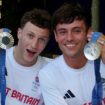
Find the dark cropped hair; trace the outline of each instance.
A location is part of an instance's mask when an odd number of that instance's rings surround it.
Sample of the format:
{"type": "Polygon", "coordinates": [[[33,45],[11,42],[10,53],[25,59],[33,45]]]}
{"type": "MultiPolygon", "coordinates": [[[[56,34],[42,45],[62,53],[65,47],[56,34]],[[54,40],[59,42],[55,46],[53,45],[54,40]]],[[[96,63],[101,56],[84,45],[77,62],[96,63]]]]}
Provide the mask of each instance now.
{"type": "Polygon", "coordinates": [[[65,3],[58,9],[54,12],[52,19],[52,29],[56,29],[56,26],[59,22],[60,24],[64,23],[68,23],[66,24],[71,23],[75,20],[83,20],[85,23],[87,28],[89,28],[91,25],[91,13],[87,12],[86,12],[84,8],[82,8],[80,4],[75,2],[76,3],[65,2],[67,3],[65,3]]]}
{"type": "Polygon", "coordinates": [[[35,25],[41,28],[45,28],[50,29],[51,27],[51,17],[49,13],[45,10],[40,9],[36,8],[34,8],[34,9],[25,13],[22,18],[20,24],[20,28],[23,28],[27,22],[30,22],[35,25]]]}

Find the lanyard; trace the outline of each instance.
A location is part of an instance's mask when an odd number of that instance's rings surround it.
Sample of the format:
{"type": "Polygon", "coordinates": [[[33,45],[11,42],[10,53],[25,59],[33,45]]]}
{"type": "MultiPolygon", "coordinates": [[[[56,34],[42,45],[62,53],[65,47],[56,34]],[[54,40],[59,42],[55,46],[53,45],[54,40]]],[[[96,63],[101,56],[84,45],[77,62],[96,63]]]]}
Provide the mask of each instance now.
{"type": "Polygon", "coordinates": [[[100,105],[101,103],[103,94],[102,83],[100,72],[100,59],[101,58],[97,59],[94,61],[95,71],[96,82],[92,92],[92,105],[100,105]]]}
{"type": "Polygon", "coordinates": [[[5,105],[6,91],[6,84],[5,71],[6,70],[5,65],[5,53],[6,51],[2,49],[0,49],[0,86],[1,100],[1,105],[5,105]]]}
{"type": "Polygon", "coordinates": [[[1,101],[1,105],[5,105],[6,93],[6,80],[5,76],[6,72],[5,61],[6,51],[4,50],[12,46],[14,42],[14,40],[11,34],[10,33],[11,31],[7,28],[3,28],[1,29],[0,30],[0,36],[1,34],[0,39],[0,48],[1,46],[0,51],[0,89],[1,101]]]}

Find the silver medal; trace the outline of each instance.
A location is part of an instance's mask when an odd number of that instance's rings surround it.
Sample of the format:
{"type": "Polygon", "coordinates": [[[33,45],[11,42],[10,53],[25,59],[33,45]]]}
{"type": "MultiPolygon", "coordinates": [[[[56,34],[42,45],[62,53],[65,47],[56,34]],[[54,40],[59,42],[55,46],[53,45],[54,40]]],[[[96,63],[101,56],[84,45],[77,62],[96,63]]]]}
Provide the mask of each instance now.
{"type": "Polygon", "coordinates": [[[97,43],[90,42],[87,44],[86,45],[84,49],[84,53],[87,59],[90,60],[94,60],[98,58],[99,58],[99,57],[101,53],[101,45],[97,43]]]}
{"type": "Polygon", "coordinates": [[[84,52],[84,54],[88,60],[95,60],[100,57],[101,53],[101,45],[97,42],[98,38],[103,34],[99,32],[93,32],[91,39],[91,41],[85,45],[84,52]]]}
{"type": "Polygon", "coordinates": [[[11,34],[7,32],[1,32],[0,35],[0,48],[4,49],[11,48],[9,47],[13,46],[14,42],[14,40],[11,34]]]}

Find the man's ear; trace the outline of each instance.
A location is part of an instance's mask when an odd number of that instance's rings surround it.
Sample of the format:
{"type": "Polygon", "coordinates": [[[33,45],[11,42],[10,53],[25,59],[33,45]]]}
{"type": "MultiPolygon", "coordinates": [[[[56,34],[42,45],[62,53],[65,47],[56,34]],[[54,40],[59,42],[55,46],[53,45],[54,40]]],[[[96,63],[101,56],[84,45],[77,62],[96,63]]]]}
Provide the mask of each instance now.
{"type": "Polygon", "coordinates": [[[87,34],[91,34],[93,31],[92,27],[89,27],[88,31],[87,29],[87,34]]]}
{"type": "Polygon", "coordinates": [[[92,36],[92,33],[93,31],[91,27],[87,30],[87,40],[90,41],[92,36]]]}
{"type": "Polygon", "coordinates": [[[53,32],[55,37],[56,43],[58,39],[57,36],[55,29],[53,32]]]}
{"type": "Polygon", "coordinates": [[[19,28],[18,27],[17,34],[18,40],[21,36],[22,30],[23,29],[19,28]]]}

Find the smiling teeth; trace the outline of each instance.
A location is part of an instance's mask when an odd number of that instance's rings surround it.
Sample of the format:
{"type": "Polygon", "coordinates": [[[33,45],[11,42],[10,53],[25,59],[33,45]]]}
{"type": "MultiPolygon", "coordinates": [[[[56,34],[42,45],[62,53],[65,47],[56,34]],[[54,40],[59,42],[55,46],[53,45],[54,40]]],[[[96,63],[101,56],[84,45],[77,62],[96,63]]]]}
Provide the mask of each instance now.
{"type": "Polygon", "coordinates": [[[71,47],[74,47],[76,45],[74,44],[69,44],[65,46],[71,47]]]}

